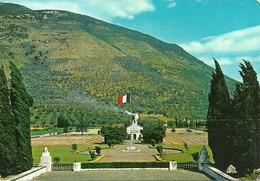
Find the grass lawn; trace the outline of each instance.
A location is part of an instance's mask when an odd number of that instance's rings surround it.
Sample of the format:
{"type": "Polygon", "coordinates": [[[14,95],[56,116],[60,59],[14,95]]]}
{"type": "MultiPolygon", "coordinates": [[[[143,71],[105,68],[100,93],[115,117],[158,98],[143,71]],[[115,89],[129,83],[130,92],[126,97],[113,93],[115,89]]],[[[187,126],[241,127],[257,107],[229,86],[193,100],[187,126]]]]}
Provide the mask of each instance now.
{"type": "MultiPolygon", "coordinates": [[[[84,163],[91,160],[91,159],[90,155],[87,155],[76,153],[72,150],[71,146],[48,146],[47,148],[51,155],[52,159],[52,162],[54,157],[60,157],[60,163],[66,164],[67,163],[73,163],[76,161],[78,161],[84,163]]],[[[34,161],[33,164],[39,164],[40,162],[41,153],[43,152],[44,146],[33,146],[32,149],[34,161]]],[[[90,149],[94,149],[94,144],[93,146],[89,145],[79,145],[77,150],[80,151],[82,151],[90,149]]],[[[103,148],[102,146],[101,153],[102,155],[102,149],[107,147],[105,144],[103,148]]]]}
{"type": "MultiPolygon", "coordinates": [[[[189,149],[187,150],[181,145],[173,145],[175,146],[167,145],[163,145],[163,148],[175,148],[184,150],[184,152],[182,153],[173,154],[169,154],[163,155],[163,161],[173,161],[173,160],[177,162],[192,162],[194,161],[193,158],[191,154],[195,152],[200,152],[202,148],[203,145],[188,145],[189,149]]],[[[206,148],[210,157],[210,162],[213,163],[215,163],[214,162],[211,149],[207,146],[206,147],[206,148]]]]}
{"type": "Polygon", "coordinates": [[[31,130],[31,136],[40,135],[48,134],[53,133],[63,132],[63,129],[65,128],[50,128],[52,129],[37,130],[31,130]]]}

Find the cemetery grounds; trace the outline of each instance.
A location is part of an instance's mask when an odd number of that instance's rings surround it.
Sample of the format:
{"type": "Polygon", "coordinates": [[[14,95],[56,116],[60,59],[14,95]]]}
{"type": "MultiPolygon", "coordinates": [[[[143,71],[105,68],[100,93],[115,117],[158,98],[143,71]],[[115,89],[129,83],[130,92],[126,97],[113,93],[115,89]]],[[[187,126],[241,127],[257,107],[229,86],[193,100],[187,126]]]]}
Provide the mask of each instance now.
{"type": "MultiPolygon", "coordinates": [[[[60,157],[60,163],[73,163],[74,161],[87,162],[91,160],[89,155],[80,153],[86,153],[97,145],[100,145],[102,148],[101,152],[109,154],[115,150],[115,153],[114,157],[110,155],[101,159],[100,162],[104,161],[107,162],[120,161],[120,156],[117,155],[120,152],[130,144],[126,141],[124,145],[118,145],[117,149],[115,148],[110,148],[105,144],[101,144],[104,140],[102,136],[98,134],[98,129],[92,129],[82,135],[74,132],[73,133],[49,136],[38,138],[33,138],[32,141],[34,161],[34,164],[38,164],[40,159],[41,153],[44,147],[47,146],[53,159],[55,157],[60,157]],[[71,147],[75,142],[78,146],[77,152],[73,151],[71,147]]],[[[207,176],[196,171],[180,170],[175,171],[159,170],[153,170],[125,171],[122,170],[118,171],[89,171],[74,173],[76,172],[52,172],[42,175],[34,180],[109,180],[210,180],[207,176]]],[[[196,151],[200,151],[203,145],[207,145],[207,133],[202,131],[192,130],[192,132],[187,132],[186,129],[176,129],[176,132],[172,133],[170,129],[166,133],[165,141],[161,144],[164,148],[176,148],[184,150],[184,153],[172,154],[171,150],[165,149],[163,159],[166,161],[174,160],[178,162],[186,162],[193,161],[191,154],[196,151]],[[188,149],[184,148],[184,143],[188,145],[188,149]]],[[[156,161],[150,153],[157,154],[157,150],[153,150],[147,145],[136,145],[136,146],[143,150],[139,152],[143,154],[141,161],[147,160],[148,161],[156,161]]],[[[124,159],[129,161],[131,160],[135,161],[132,154],[125,154],[124,159]]],[[[209,150],[210,156],[212,152],[209,150]]]]}
{"type": "MultiPolygon", "coordinates": [[[[88,153],[89,150],[93,150],[97,144],[98,145],[101,146],[101,154],[106,151],[113,151],[105,144],[101,144],[104,140],[102,136],[98,134],[98,129],[91,129],[82,135],[78,132],[73,132],[65,134],[53,135],[51,136],[47,135],[43,137],[37,138],[32,138],[32,144],[33,152],[34,164],[39,164],[42,151],[45,146],[46,146],[51,154],[52,158],[56,157],[60,157],[60,163],[72,163],[76,161],[82,162],[82,163],[90,161],[91,159],[89,154],[80,154],[83,153],[88,153]],[[72,144],[77,144],[78,147],[76,152],[71,149],[72,144]]],[[[178,162],[192,162],[194,161],[191,155],[192,153],[200,151],[203,145],[205,145],[208,151],[211,158],[211,162],[213,162],[211,151],[208,146],[207,139],[207,132],[196,130],[191,130],[193,131],[188,133],[186,129],[177,129],[174,133],[168,128],[164,141],[161,145],[163,146],[163,161],[170,161],[174,160],[178,162]],[[166,148],[175,148],[184,150],[184,153],[176,153],[166,148]],[[184,147],[184,143],[186,143],[188,148],[184,147]]],[[[126,141],[123,145],[118,145],[126,148],[130,144],[126,141]]],[[[151,150],[148,150],[147,154],[150,154],[151,150]]],[[[110,161],[107,157],[105,161],[110,161]]],[[[111,162],[115,160],[111,157],[111,162]]],[[[155,154],[157,153],[155,150],[155,154]]],[[[128,160],[127,158],[124,159],[128,160]]]]}

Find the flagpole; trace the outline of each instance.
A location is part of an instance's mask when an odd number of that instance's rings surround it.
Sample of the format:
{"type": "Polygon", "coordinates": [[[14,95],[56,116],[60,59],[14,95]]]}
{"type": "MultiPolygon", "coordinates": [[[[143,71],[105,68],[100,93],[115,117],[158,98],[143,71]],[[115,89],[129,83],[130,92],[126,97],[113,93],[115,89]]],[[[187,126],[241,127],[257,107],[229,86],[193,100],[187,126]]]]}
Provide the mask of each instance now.
{"type": "MultiPolygon", "coordinates": [[[[132,143],[133,135],[132,130],[130,130],[130,151],[132,148],[132,143]]],[[[132,112],[131,109],[131,90],[129,93],[129,108],[130,112],[132,112]]],[[[131,125],[131,120],[132,122],[131,117],[132,117],[130,114],[130,127],[131,125]]],[[[132,128],[131,127],[131,129],[132,129],[132,128]]]]}

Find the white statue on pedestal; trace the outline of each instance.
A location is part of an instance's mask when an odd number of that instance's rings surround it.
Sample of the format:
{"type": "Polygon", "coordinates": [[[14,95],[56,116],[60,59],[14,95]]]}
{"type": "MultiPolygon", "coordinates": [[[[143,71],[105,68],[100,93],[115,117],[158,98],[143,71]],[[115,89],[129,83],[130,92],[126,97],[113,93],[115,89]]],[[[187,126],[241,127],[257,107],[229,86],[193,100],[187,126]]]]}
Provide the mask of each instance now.
{"type": "Polygon", "coordinates": [[[200,150],[199,165],[199,170],[201,170],[202,172],[203,168],[202,163],[209,163],[210,162],[210,158],[208,154],[208,151],[207,151],[205,146],[203,146],[201,152],[200,150]]]}
{"type": "Polygon", "coordinates": [[[46,166],[46,171],[48,172],[52,171],[52,165],[50,153],[48,151],[47,147],[45,147],[42,153],[42,155],[40,159],[40,163],[39,166],[46,166]]]}

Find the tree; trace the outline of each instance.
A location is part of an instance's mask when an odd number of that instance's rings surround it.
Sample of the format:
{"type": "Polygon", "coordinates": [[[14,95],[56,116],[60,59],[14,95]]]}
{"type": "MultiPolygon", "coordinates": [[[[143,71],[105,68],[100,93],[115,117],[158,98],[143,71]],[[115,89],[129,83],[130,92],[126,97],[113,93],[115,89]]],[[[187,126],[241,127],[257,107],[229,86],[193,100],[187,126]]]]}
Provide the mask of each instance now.
{"type": "Polygon", "coordinates": [[[111,143],[114,144],[123,143],[126,138],[127,134],[126,135],[126,130],[123,126],[113,125],[103,125],[101,129],[101,133],[104,137],[105,143],[110,144],[111,141],[115,140],[115,143],[111,143]]]}
{"type": "Polygon", "coordinates": [[[73,146],[71,147],[74,152],[76,152],[78,147],[79,146],[75,143],[71,145],[73,146]]]}
{"type": "Polygon", "coordinates": [[[233,157],[234,166],[235,166],[238,173],[243,174],[251,173],[254,169],[259,167],[260,158],[259,134],[260,136],[259,127],[260,109],[260,105],[259,84],[257,80],[257,76],[250,62],[243,60],[245,64],[240,64],[241,69],[240,74],[243,80],[243,83],[237,84],[233,99],[232,104],[234,108],[233,116],[234,122],[233,128],[232,139],[234,141],[233,154],[236,158],[233,157]]]}
{"type": "Polygon", "coordinates": [[[230,162],[229,155],[230,157],[229,150],[229,141],[230,133],[228,129],[229,126],[230,112],[232,112],[231,103],[227,86],[225,80],[224,75],[216,59],[214,59],[215,64],[216,68],[216,72],[212,72],[212,77],[210,89],[210,92],[208,96],[209,105],[208,106],[207,118],[208,138],[208,143],[212,151],[214,160],[219,169],[224,170],[229,166],[230,162]]]}
{"type": "Polygon", "coordinates": [[[77,130],[81,132],[83,136],[84,131],[87,131],[89,126],[89,122],[86,120],[83,119],[85,118],[81,118],[78,125],[77,126],[77,130]]]}
{"type": "Polygon", "coordinates": [[[16,146],[17,159],[16,162],[16,169],[17,173],[18,173],[31,169],[33,163],[32,152],[31,142],[30,129],[30,106],[32,106],[33,102],[33,100],[29,93],[27,92],[21,76],[20,72],[14,63],[10,61],[10,68],[11,72],[10,74],[11,78],[10,91],[10,95],[11,109],[14,116],[14,120],[16,129],[15,128],[16,146]]]}
{"type": "Polygon", "coordinates": [[[10,102],[9,97],[9,90],[5,73],[4,72],[3,65],[0,69],[0,122],[0,173],[3,178],[4,177],[16,173],[16,151],[15,153],[16,147],[15,143],[16,141],[14,132],[15,128],[15,127],[11,110],[10,102]]]}
{"type": "Polygon", "coordinates": [[[161,121],[156,120],[152,121],[146,120],[148,121],[143,121],[139,123],[143,125],[143,130],[141,132],[143,136],[143,141],[146,143],[150,143],[150,142],[152,139],[155,140],[156,143],[162,143],[163,141],[164,136],[165,138],[166,127],[164,127],[165,122],[161,121]]]}

